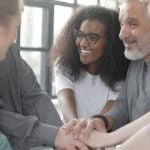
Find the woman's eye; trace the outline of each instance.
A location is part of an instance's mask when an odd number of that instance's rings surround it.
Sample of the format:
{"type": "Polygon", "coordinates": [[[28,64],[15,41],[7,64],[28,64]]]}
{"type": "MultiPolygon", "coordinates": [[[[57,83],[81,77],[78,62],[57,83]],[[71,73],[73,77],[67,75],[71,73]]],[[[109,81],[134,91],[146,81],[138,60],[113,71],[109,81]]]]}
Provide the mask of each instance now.
{"type": "Polygon", "coordinates": [[[97,42],[98,38],[96,35],[90,35],[88,36],[89,40],[94,41],[96,40],[97,42]]]}

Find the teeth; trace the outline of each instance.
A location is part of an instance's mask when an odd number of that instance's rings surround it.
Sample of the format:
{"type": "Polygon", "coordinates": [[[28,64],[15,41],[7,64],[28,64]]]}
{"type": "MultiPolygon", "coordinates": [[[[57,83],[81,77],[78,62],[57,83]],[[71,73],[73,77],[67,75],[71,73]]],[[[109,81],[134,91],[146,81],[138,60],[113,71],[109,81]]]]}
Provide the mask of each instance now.
{"type": "Polygon", "coordinates": [[[81,53],[91,53],[91,51],[87,50],[83,50],[82,48],[81,53]]]}

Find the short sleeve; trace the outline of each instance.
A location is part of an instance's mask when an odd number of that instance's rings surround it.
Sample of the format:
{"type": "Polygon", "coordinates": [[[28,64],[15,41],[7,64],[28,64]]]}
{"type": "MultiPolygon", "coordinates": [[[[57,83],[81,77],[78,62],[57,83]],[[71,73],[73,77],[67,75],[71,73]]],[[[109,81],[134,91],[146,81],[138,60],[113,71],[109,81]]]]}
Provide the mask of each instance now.
{"type": "Polygon", "coordinates": [[[61,90],[64,89],[70,89],[74,90],[74,84],[71,80],[61,73],[62,72],[57,71],[56,74],[55,78],[55,82],[56,94],[61,90]]]}
{"type": "Polygon", "coordinates": [[[118,98],[119,92],[115,92],[111,90],[109,90],[108,96],[107,100],[116,100],[117,96],[118,98]]]}
{"type": "Polygon", "coordinates": [[[110,100],[111,99],[112,100],[116,100],[118,98],[119,94],[120,91],[122,87],[123,81],[119,82],[115,85],[115,87],[116,91],[112,91],[111,88],[108,93],[108,98],[106,99],[110,100]]]}

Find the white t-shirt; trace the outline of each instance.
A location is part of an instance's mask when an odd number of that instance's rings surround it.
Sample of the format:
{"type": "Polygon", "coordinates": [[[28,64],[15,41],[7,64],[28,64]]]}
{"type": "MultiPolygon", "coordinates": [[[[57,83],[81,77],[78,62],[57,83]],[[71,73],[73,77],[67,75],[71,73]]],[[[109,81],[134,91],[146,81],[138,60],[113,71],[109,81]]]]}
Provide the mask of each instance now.
{"type": "Polygon", "coordinates": [[[105,84],[101,79],[99,75],[92,75],[86,72],[86,76],[81,79],[75,82],[73,82],[68,78],[59,72],[59,74],[57,71],[56,76],[55,84],[56,88],[56,93],[61,90],[64,89],[69,88],[67,89],[72,89],[74,92],[76,102],[77,114],[79,118],[88,118],[92,116],[101,112],[107,101],[111,99],[115,100],[117,98],[118,94],[118,92],[114,92],[108,87],[105,84]]]}

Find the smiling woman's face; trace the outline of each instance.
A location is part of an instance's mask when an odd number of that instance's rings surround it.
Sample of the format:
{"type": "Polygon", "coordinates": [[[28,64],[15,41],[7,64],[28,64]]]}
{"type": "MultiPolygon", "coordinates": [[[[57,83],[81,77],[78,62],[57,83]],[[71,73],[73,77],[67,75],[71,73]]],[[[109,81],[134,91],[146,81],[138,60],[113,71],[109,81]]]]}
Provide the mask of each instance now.
{"type": "MultiPolygon", "coordinates": [[[[97,20],[88,20],[88,19],[83,21],[79,29],[79,31],[85,35],[97,35],[98,38],[94,44],[89,42],[85,36],[79,43],[76,39],[76,45],[77,45],[80,58],[81,63],[86,65],[87,66],[91,68],[92,67],[96,67],[96,69],[98,64],[99,66],[100,59],[103,54],[104,49],[106,41],[105,32],[105,28],[104,24],[97,20]]],[[[93,36],[89,37],[89,40],[95,40],[93,36]]]]}

